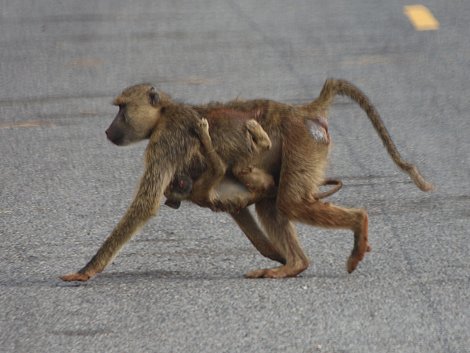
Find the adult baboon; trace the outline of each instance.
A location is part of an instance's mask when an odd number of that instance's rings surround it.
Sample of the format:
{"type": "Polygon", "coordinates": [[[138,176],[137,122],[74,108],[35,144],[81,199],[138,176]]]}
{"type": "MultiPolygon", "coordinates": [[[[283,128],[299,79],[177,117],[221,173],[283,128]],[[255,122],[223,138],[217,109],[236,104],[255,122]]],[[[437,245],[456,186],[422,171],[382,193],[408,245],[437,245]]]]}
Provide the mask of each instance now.
{"type": "Polygon", "coordinates": [[[370,249],[368,241],[368,219],[366,211],[362,209],[346,208],[323,202],[314,196],[323,182],[330,142],[326,117],[328,109],[335,95],[346,95],[357,103],[367,114],[393,160],[401,169],[408,173],[417,186],[424,191],[432,190],[432,185],[426,182],[414,165],[406,162],[402,159],[375,109],[366,96],[355,86],[345,80],[327,80],[318,98],[304,106],[294,106],[267,100],[236,101],[192,107],[172,101],[166,94],[157,92],[152,86],[145,84],[128,87],[114,102],[120,108],[117,116],[107,131],[108,138],[114,143],[121,145],[149,138],[145,154],[145,168],[136,197],[124,216],[89,263],[78,272],[60,277],[66,281],[79,280],[84,281],[102,271],[119,250],[150,217],[156,214],[163,194],[175,175],[189,175],[194,182],[191,194],[199,192],[197,182],[208,165],[198,134],[193,133],[202,116],[208,120],[212,145],[220,158],[227,163],[236,161],[247,147],[246,140],[240,130],[231,128],[235,119],[247,120],[255,119],[267,133],[273,144],[269,150],[261,152],[261,157],[255,167],[273,176],[277,189],[274,197],[265,191],[249,190],[228,175],[221,182],[212,201],[217,203],[216,208],[227,210],[255,246],[263,255],[282,263],[279,267],[248,272],[247,277],[269,277],[274,278],[295,276],[307,268],[309,262],[298,242],[292,220],[323,227],[351,229],[354,234],[354,246],[347,262],[347,272],[352,272],[370,249]],[[264,231],[260,229],[247,208],[252,203],[256,203],[256,210],[264,231]]]}

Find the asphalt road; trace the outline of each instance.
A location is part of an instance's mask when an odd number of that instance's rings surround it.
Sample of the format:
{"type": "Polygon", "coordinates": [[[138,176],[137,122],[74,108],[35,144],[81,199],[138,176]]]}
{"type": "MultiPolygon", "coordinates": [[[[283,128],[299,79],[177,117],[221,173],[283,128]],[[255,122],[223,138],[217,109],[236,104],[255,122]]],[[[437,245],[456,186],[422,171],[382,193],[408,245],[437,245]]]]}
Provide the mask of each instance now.
{"type": "Polygon", "coordinates": [[[1,1],[0,45],[0,352],[470,352],[470,83],[470,2],[426,0],[426,4],[441,24],[435,31],[416,31],[403,12],[404,1],[369,0],[289,1],[76,1],[1,1]],[[369,210],[371,252],[351,276],[345,272],[345,262],[353,244],[351,233],[298,226],[301,241],[313,264],[298,278],[283,280],[244,280],[243,272],[275,264],[259,256],[228,216],[187,204],[177,211],[165,207],[125,248],[104,273],[86,284],[61,283],[57,276],[80,268],[90,259],[129,205],[141,172],[144,143],[120,149],[106,141],[104,132],[117,110],[109,103],[126,85],[150,81],[181,101],[196,103],[235,98],[264,97],[294,103],[306,102],[317,95],[326,77],[347,78],[362,88],[376,105],[404,157],[416,163],[438,189],[432,193],[421,193],[392,163],[361,109],[341,98],[331,111],[330,130],[334,144],[328,176],[341,178],[346,186],[330,200],[347,206],[364,207],[369,210]]]}

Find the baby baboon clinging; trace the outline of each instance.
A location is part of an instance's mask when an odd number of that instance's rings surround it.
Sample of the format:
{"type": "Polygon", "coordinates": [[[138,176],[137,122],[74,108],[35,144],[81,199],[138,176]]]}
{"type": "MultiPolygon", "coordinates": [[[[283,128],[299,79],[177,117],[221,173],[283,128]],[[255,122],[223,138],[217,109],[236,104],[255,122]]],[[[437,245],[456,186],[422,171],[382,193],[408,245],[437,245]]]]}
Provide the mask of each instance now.
{"type": "Polygon", "coordinates": [[[198,135],[202,144],[208,164],[206,171],[199,178],[195,189],[196,193],[191,194],[193,184],[191,178],[185,175],[179,175],[175,177],[166,192],[167,200],[165,204],[173,208],[179,208],[181,200],[187,199],[190,195],[193,202],[215,206],[214,202],[218,198],[215,189],[223,178],[227,170],[227,163],[231,163],[231,172],[244,186],[253,191],[264,192],[274,187],[274,182],[273,177],[261,169],[254,167],[262,151],[271,149],[271,141],[266,133],[261,126],[256,120],[252,119],[245,122],[236,120],[232,121],[239,125],[233,127],[245,130],[246,141],[249,153],[242,153],[237,160],[229,161],[222,160],[213,147],[210,136],[208,123],[206,119],[202,118],[194,129],[198,135]]]}
{"type": "MultiPolygon", "coordinates": [[[[150,217],[156,214],[163,194],[175,176],[188,174],[193,182],[190,199],[200,191],[198,182],[208,164],[206,156],[198,137],[192,132],[203,116],[209,121],[211,141],[215,151],[223,161],[237,161],[241,152],[247,152],[246,140],[239,129],[230,129],[235,119],[247,120],[255,119],[269,136],[273,146],[268,150],[261,152],[259,161],[254,166],[273,176],[277,188],[274,197],[270,192],[247,189],[227,174],[216,188],[216,208],[230,211],[233,218],[261,254],[281,263],[280,267],[250,271],[246,277],[269,277],[274,278],[295,276],[307,268],[308,260],[298,242],[293,220],[322,227],[351,229],[354,234],[354,246],[347,262],[347,272],[352,272],[370,249],[368,241],[368,218],[365,210],[342,207],[320,201],[316,196],[323,182],[330,142],[326,117],[328,109],[335,95],[346,95],[358,104],[366,113],[395,163],[408,174],[422,191],[432,190],[432,185],[426,182],[414,165],[406,162],[402,159],[375,109],[364,94],[355,86],[345,80],[327,80],[318,98],[304,106],[293,106],[267,100],[237,101],[199,106],[189,106],[173,102],[166,94],[156,92],[150,85],[139,85],[128,88],[114,102],[121,110],[107,131],[108,138],[115,143],[121,145],[144,139],[149,139],[145,154],[145,168],[136,197],[124,216],[89,263],[78,272],[62,276],[63,281],[87,280],[103,270],[119,250],[150,217]],[[254,202],[258,216],[264,230],[260,229],[247,207],[254,202]]],[[[213,205],[201,203],[202,206],[212,207],[213,205]]]]}

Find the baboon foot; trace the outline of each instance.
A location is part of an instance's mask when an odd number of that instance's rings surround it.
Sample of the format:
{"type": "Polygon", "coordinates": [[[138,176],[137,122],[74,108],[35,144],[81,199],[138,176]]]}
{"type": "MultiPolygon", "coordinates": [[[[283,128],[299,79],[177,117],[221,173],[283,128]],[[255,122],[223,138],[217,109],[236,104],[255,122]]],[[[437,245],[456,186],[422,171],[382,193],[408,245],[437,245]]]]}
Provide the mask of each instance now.
{"type": "Polygon", "coordinates": [[[362,261],[366,253],[371,251],[372,249],[368,242],[366,242],[365,246],[362,247],[362,252],[360,248],[359,251],[355,252],[353,250],[353,252],[350,256],[347,261],[347,269],[348,273],[352,273],[356,268],[360,261],[362,261]]]}
{"type": "Polygon", "coordinates": [[[92,276],[88,274],[82,273],[76,272],[78,273],[72,273],[61,276],[59,277],[64,281],[68,282],[75,281],[80,281],[85,282],[83,281],[88,281],[92,276]]]}
{"type": "Polygon", "coordinates": [[[272,145],[272,143],[269,137],[258,122],[252,119],[246,122],[246,127],[249,132],[250,133],[254,143],[260,150],[267,150],[271,149],[272,145]]]}
{"type": "Polygon", "coordinates": [[[281,278],[294,277],[305,270],[308,266],[308,264],[304,264],[304,265],[296,267],[286,265],[274,268],[268,269],[264,269],[254,270],[247,273],[245,275],[246,278],[281,278]]]}
{"type": "Polygon", "coordinates": [[[254,178],[249,182],[245,185],[248,189],[250,192],[261,193],[265,192],[273,188],[275,185],[274,179],[269,175],[265,176],[262,177],[264,178],[254,178]]]}
{"type": "Polygon", "coordinates": [[[240,170],[236,169],[234,170],[234,174],[246,187],[250,192],[261,193],[266,192],[274,188],[275,182],[272,176],[257,168],[249,167],[240,170]]]}
{"type": "Polygon", "coordinates": [[[346,265],[348,273],[352,273],[356,268],[360,261],[362,261],[366,253],[371,251],[371,247],[368,242],[368,217],[366,211],[361,211],[360,215],[362,219],[361,224],[359,228],[355,230],[354,235],[354,246],[350,256],[347,261],[346,265]]]}

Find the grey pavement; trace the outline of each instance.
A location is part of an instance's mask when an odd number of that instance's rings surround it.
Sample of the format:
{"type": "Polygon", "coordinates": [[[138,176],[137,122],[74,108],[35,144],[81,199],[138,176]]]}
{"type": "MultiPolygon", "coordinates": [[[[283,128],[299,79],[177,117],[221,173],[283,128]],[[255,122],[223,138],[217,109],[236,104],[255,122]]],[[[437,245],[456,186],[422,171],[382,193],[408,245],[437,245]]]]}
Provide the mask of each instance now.
{"type": "Polygon", "coordinates": [[[366,0],[294,1],[101,1],[3,0],[0,9],[0,352],[470,352],[470,74],[470,2],[428,0],[425,4],[441,22],[438,31],[416,31],[402,12],[405,1],[366,0]],[[348,275],[344,265],[352,246],[352,235],[345,231],[325,230],[298,225],[299,237],[313,265],[298,278],[282,280],[247,280],[242,274],[252,269],[275,265],[260,256],[226,214],[217,214],[187,203],[176,211],[163,206],[158,214],[125,248],[105,272],[86,284],[62,283],[57,276],[80,268],[90,259],[129,205],[142,169],[145,143],[119,149],[106,141],[104,132],[117,110],[109,103],[126,85],[150,81],[179,100],[194,103],[241,98],[264,97],[294,103],[306,102],[317,95],[326,77],[347,78],[362,88],[376,105],[404,157],[416,163],[438,189],[432,193],[422,193],[392,163],[363,112],[345,99],[338,99],[331,112],[331,133],[334,143],[328,176],[341,178],[346,186],[330,200],[343,205],[369,209],[371,252],[352,275],[348,275]]]}

